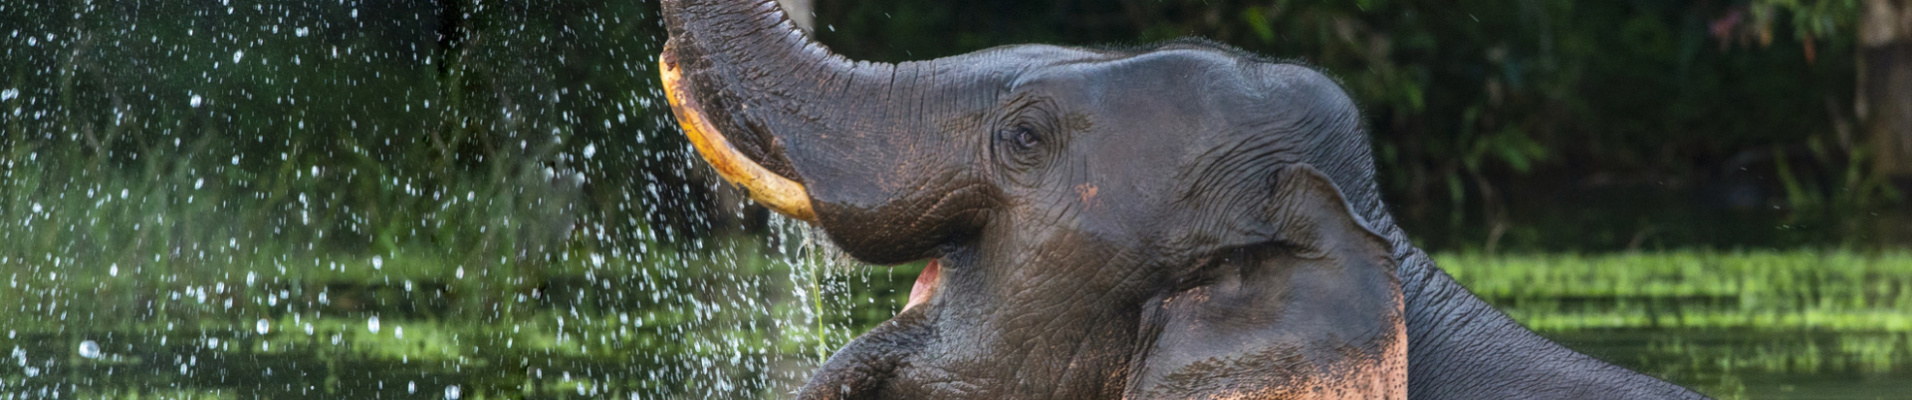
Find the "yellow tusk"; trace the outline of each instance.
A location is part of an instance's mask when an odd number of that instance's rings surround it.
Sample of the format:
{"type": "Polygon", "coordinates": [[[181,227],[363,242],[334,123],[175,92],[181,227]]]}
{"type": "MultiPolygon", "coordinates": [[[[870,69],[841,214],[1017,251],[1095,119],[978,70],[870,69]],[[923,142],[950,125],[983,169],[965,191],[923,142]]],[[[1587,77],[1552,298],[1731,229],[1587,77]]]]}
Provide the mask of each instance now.
{"type": "Polygon", "coordinates": [[[714,127],[697,108],[684,103],[685,95],[681,72],[674,64],[669,47],[658,57],[664,90],[680,126],[703,158],[725,179],[746,189],[751,198],[773,210],[789,217],[809,222],[817,221],[806,189],[800,184],[771,172],[742,154],[729,144],[725,136],[714,127]]]}

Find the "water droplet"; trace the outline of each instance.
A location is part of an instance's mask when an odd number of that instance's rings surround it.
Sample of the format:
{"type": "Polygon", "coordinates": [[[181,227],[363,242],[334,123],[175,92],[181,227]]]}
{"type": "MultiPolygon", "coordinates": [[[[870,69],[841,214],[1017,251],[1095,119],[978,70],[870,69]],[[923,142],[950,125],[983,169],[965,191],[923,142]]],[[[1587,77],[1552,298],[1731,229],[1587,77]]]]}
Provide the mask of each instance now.
{"type": "Polygon", "coordinates": [[[446,387],[444,391],[444,395],[447,400],[455,400],[460,399],[462,395],[461,390],[457,385],[451,385],[446,387]]]}
{"type": "Polygon", "coordinates": [[[255,329],[258,334],[263,335],[269,333],[269,324],[268,320],[264,319],[258,319],[255,325],[255,329]]]}
{"type": "Polygon", "coordinates": [[[96,359],[102,356],[102,353],[98,343],[92,340],[85,340],[80,343],[78,348],[79,354],[82,357],[90,359],[96,359]]]}
{"type": "Polygon", "coordinates": [[[233,55],[233,63],[237,64],[243,59],[244,55],[244,50],[237,50],[233,55]]]}
{"type": "Polygon", "coordinates": [[[593,157],[596,153],[596,149],[594,144],[588,144],[583,150],[583,156],[588,159],[593,157]]]}
{"type": "Polygon", "coordinates": [[[189,103],[190,106],[195,108],[200,106],[202,102],[201,96],[195,94],[195,95],[190,96],[189,103]]]}
{"type": "Polygon", "coordinates": [[[202,178],[198,178],[200,179],[197,179],[194,185],[194,189],[199,189],[203,188],[204,183],[204,179],[202,178]]]}
{"type": "Polygon", "coordinates": [[[375,333],[379,332],[380,328],[380,322],[378,316],[373,316],[368,319],[367,323],[367,327],[370,332],[375,333]]]}
{"type": "Polygon", "coordinates": [[[109,275],[112,276],[117,276],[118,272],[118,268],[116,263],[112,264],[109,268],[109,275]]]}
{"type": "Polygon", "coordinates": [[[382,270],[382,257],[378,256],[374,256],[371,261],[373,265],[375,270],[382,270]]]}

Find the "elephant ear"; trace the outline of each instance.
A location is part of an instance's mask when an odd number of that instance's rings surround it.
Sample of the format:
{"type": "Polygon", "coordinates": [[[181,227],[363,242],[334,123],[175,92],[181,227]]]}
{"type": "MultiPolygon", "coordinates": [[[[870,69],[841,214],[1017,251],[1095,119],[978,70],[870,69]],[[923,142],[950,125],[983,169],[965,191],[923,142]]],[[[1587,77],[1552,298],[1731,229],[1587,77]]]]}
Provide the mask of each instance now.
{"type": "Polygon", "coordinates": [[[1144,350],[1129,390],[1132,398],[1403,398],[1406,393],[1406,352],[1401,295],[1388,242],[1365,227],[1330,179],[1308,165],[1295,165],[1280,170],[1274,193],[1253,230],[1268,244],[1248,247],[1202,267],[1202,278],[1193,287],[1156,298],[1148,309],[1144,329],[1156,333],[1144,350]]]}

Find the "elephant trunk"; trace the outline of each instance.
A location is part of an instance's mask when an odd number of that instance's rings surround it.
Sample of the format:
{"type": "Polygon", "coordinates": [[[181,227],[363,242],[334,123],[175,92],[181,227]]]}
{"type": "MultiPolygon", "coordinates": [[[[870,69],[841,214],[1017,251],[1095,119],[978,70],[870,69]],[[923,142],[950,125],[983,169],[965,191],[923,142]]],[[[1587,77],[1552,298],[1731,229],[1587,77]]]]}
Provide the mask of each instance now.
{"type": "Polygon", "coordinates": [[[799,100],[817,98],[828,90],[817,77],[841,75],[858,70],[894,68],[886,65],[857,66],[823,49],[791,24],[774,1],[664,1],[666,23],[672,38],[658,59],[667,98],[695,148],[727,179],[746,188],[753,198],[779,212],[808,222],[816,219],[798,173],[764,128],[792,125],[792,111],[801,112],[799,100]]]}
{"type": "Polygon", "coordinates": [[[981,202],[973,189],[955,199],[946,197],[953,185],[968,185],[964,155],[975,154],[973,143],[933,132],[950,119],[940,118],[932,99],[949,97],[938,93],[955,90],[935,84],[937,78],[969,83],[956,70],[936,61],[898,64],[853,61],[833,53],[796,27],[773,0],[664,0],[662,9],[670,38],[659,60],[666,90],[679,121],[698,149],[728,180],[746,187],[759,202],[786,215],[820,224],[847,253],[871,263],[899,263],[923,258],[952,231],[950,222],[972,215],[981,202]]]}

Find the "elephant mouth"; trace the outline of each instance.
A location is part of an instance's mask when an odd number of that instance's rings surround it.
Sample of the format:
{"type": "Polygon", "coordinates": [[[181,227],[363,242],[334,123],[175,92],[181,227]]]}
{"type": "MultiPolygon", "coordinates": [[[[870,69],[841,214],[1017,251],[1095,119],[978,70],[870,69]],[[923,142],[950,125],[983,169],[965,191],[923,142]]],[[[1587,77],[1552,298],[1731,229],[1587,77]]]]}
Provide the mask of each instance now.
{"type": "Polygon", "coordinates": [[[938,259],[931,259],[922,271],[913,285],[906,304],[902,310],[906,311],[930,300],[936,293],[940,279],[940,263],[938,259]]]}
{"type": "Polygon", "coordinates": [[[817,219],[808,191],[804,186],[788,178],[775,174],[737,150],[703,113],[693,91],[689,89],[668,43],[659,58],[659,69],[666,97],[683,131],[701,156],[726,180],[746,190],[752,199],[779,213],[796,219],[814,223],[817,219]]]}

